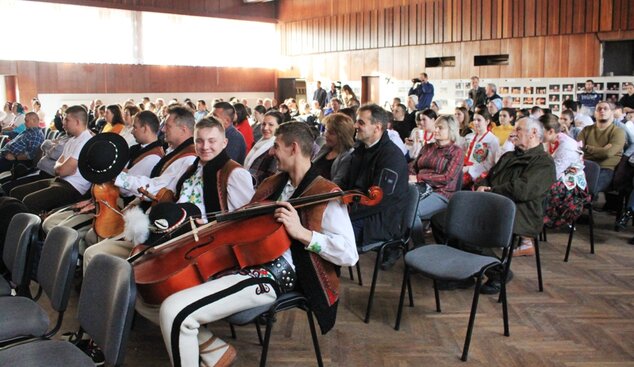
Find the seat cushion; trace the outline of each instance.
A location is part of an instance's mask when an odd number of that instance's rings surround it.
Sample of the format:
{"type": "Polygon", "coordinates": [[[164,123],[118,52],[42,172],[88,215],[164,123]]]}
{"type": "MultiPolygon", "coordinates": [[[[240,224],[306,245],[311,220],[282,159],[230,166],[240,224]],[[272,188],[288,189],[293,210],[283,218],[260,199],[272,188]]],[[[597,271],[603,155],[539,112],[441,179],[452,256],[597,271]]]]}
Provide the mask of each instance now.
{"type": "Polygon", "coordinates": [[[433,279],[448,280],[459,280],[466,279],[476,274],[483,268],[489,265],[501,263],[496,257],[483,256],[456,249],[452,247],[443,245],[426,245],[418,248],[407,253],[405,257],[405,261],[408,266],[425,275],[433,279]]]}
{"type": "Polygon", "coordinates": [[[38,340],[31,342],[22,344],[0,351],[0,360],[3,366],[48,367],[56,366],[73,367],[95,367],[92,359],[72,344],[66,341],[46,340],[38,340]]]}
{"type": "Polygon", "coordinates": [[[370,251],[374,251],[379,249],[382,245],[387,244],[390,246],[403,244],[402,243],[402,241],[397,239],[398,240],[389,240],[371,243],[360,246],[357,247],[358,253],[362,254],[370,251]]]}
{"type": "Polygon", "coordinates": [[[274,304],[265,305],[248,309],[234,314],[225,319],[230,323],[236,325],[244,325],[248,324],[252,322],[258,317],[262,314],[268,311],[275,305],[281,306],[285,306],[284,309],[294,306],[293,302],[295,299],[299,300],[304,298],[301,293],[297,292],[288,292],[278,297],[274,304]],[[291,305],[287,305],[288,302],[291,302],[291,305]]]}
{"type": "Polygon", "coordinates": [[[0,341],[7,340],[23,336],[42,336],[47,332],[49,325],[49,319],[46,313],[38,304],[28,298],[15,296],[16,297],[0,297],[0,341]]]}
{"type": "Polygon", "coordinates": [[[9,283],[4,277],[0,276],[0,297],[5,296],[10,296],[11,294],[11,288],[9,283]]]}

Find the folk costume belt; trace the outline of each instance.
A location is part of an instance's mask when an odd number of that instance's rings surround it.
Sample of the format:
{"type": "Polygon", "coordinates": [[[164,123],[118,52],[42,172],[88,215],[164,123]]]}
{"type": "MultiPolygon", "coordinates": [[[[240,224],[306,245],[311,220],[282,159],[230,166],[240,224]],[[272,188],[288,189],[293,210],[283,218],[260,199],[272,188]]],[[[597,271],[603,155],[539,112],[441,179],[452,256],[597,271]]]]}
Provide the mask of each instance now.
{"type": "Polygon", "coordinates": [[[268,263],[261,265],[261,268],[265,269],[272,275],[279,287],[282,293],[286,293],[294,289],[296,282],[296,276],[295,272],[292,267],[284,257],[281,256],[276,259],[268,263]]]}

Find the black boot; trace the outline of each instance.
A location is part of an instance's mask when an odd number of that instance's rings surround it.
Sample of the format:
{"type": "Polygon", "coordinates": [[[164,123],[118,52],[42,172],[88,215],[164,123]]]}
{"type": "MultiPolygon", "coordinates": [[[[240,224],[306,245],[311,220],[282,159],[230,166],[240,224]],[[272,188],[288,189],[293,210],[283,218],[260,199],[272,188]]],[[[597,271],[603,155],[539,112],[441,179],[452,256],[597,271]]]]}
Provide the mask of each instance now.
{"type": "Polygon", "coordinates": [[[620,217],[616,220],[614,229],[618,232],[625,229],[633,215],[634,214],[632,210],[628,208],[628,209],[624,211],[620,217]]]}

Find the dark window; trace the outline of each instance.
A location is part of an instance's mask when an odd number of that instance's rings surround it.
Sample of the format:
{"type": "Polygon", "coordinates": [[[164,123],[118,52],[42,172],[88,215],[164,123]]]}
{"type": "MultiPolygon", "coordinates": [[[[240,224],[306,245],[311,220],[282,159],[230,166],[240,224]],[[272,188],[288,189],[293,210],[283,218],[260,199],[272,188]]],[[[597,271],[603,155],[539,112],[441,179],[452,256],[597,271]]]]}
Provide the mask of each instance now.
{"type": "Polygon", "coordinates": [[[444,57],[434,57],[426,58],[425,61],[425,67],[455,67],[455,57],[453,56],[448,56],[444,57]]]}
{"type": "Polygon", "coordinates": [[[509,54],[501,54],[499,55],[480,55],[474,56],[474,66],[502,65],[509,65],[509,54]]]}

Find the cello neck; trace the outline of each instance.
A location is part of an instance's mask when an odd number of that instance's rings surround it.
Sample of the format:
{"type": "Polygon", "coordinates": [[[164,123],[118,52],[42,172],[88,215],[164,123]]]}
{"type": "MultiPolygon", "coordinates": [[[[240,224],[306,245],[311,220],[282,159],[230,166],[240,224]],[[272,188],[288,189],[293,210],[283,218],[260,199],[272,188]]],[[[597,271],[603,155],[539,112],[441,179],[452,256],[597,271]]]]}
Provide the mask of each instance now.
{"type": "MultiPolygon", "coordinates": [[[[215,218],[217,222],[223,222],[225,221],[243,219],[260,215],[272,214],[279,206],[275,203],[267,203],[235,211],[230,213],[218,214],[215,218]]],[[[329,192],[331,193],[314,195],[292,199],[288,201],[294,208],[299,208],[329,201],[345,195],[346,193],[342,191],[329,192]]]]}

